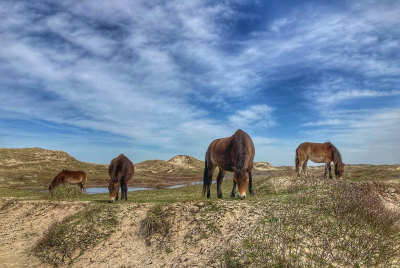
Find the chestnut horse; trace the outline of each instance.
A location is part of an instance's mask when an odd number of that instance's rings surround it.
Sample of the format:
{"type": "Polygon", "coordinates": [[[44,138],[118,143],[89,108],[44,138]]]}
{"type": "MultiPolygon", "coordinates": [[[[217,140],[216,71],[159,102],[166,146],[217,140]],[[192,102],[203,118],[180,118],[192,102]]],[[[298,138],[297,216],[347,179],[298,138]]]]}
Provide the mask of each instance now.
{"type": "Polygon", "coordinates": [[[109,183],[108,190],[109,188],[109,202],[111,203],[118,199],[119,191],[119,187],[121,187],[121,200],[127,200],[127,185],[128,181],[133,177],[134,173],[134,166],[130,160],[122,154],[115,158],[111,161],[108,172],[111,180],[107,180],[109,183]]]}
{"type": "Polygon", "coordinates": [[[82,191],[86,193],[86,187],[87,177],[84,171],[75,171],[63,170],[57,175],[55,177],[49,187],[49,191],[51,191],[55,188],[61,184],[69,183],[70,184],[78,184],[81,190],[82,191]]]}
{"type": "Polygon", "coordinates": [[[239,198],[243,200],[246,196],[246,190],[249,185],[249,191],[251,195],[254,195],[252,185],[252,177],[251,170],[253,166],[253,161],[255,153],[255,148],[251,138],[247,133],[239,129],[230,137],[214,140],[209,146],[205,156],[205,164],[203,186],[203,197],[207,190],[207,198],[210,198],[210,188],[212,181],[213,172],[218,165],[219,173],[217,177],[217,194],[218,198],[222,198],[221,184],[227,170],[234,173],[233,179],[234,185],[231,193],[231,197],[235,197],[236,183],[238,186],[239,198]]]}
{"type": "Polygon", "coordinates": [[[316,163],[325,163],[325,172],[324,177],[326,178],[329,172],[329,178],[332,179],[331,168],[331,163],[333,160],[335,167],[335,171],[336,179],[342,179],[345,164],[342,161],[341,156],[338,149],[334,145],[328,141],[324,143],[313,143],[307,142],[300,144],[296,150],[296,155],[295,159],[296,171],[300,178],[300,168],[302,167],[304,175],[308,177],[307,170],[307,163],[308,159],[316,163]]]}

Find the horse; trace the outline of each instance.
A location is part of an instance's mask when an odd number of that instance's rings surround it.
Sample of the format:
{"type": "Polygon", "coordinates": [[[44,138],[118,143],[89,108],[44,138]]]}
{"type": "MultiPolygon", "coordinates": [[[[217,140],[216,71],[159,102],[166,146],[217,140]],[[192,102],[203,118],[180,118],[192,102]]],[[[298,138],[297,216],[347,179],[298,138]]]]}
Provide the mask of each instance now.
{"type": "Polygon", "coordinates": [[[108,181],[109,183],[108,190],[109,188],[109,202],[112,203],[116,200],[118,200],[119,191],[119,187],[121,187],[121,200],[127,200],[127,185],[128,181],[133,177],[134,173],[134,166],[130,160],[123,154],[121,154],[112,160],[109,166],[108,172],[110,177],[108,181]]]}
{"type": "Polygon", "coordinates": [[[56,175],[49,187],[49,192],[61,184],[69,183],[70,184],[78,184],[82,192],[86,193],[86,187],[87,177],[84,171],[74,171],[64,170],[62,171],[56,175]]]}
{"type": "Polygon", "coordinates": [[[217,166],[219,169],[219,173],[217,177],[217,194],[218,198],[222,198],[221,184],[227,170],[228,172],[234,172],[233,181],[234,185],[231,193],[231,197],[235,197],[236,183],[238,186],[238,195],[240,199],[244,199],[246,196],[246,190],[249,185],[249,195],[254,195],[252,184],[252,177],[251,170],[253,166],[253,162],[255,153],[255,148],[251,138],[247,133],[240,129],[239,129],[230,137],[218,139],[211,142],[205,155],[205,165],[203,183],[203,197],[207,190],[207,198],[210,198],[210,185],[211,187],[213,172],[217,166]]]}
{"type": "Polygon", "coordinates": [[[300,177],[300,169],[302,166],[303,173],[308,177],[307,170],[307,163],[308,159],[316,163],[325,163],[325,171],[324,178],[327,178],[327,174],[329,173],[329,178],[332,179],[331,168],[331,163],[333,160],[335,167],[335,173],[336,179],[342,179],[345,165],[342,161],[340,152],[333,144],[328,141],[324,143],[313,143],[307,142],[300,144],[296,150],[295,164],[298,177],[300,177]]]}

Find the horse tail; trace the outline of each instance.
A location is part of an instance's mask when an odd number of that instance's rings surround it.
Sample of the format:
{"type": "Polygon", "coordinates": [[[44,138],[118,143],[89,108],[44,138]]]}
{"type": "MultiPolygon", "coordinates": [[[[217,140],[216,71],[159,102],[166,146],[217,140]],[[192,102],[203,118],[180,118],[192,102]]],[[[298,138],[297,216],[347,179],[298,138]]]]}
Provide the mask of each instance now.
{"type": "Polygon", "coordinates": [[[296,150],[295,162],[296,172],[297,174],[299,171],[299,161],[300,163],[299,159],[298,148],[296,150]]]}
{"type": "Polygon", "coordinates": [[[208,172],[207,159],[207,155],[206,153],[205,162],[204,176],[203,181],[203,196],[205,196],[206,189],[208,182],[208,172]]]}

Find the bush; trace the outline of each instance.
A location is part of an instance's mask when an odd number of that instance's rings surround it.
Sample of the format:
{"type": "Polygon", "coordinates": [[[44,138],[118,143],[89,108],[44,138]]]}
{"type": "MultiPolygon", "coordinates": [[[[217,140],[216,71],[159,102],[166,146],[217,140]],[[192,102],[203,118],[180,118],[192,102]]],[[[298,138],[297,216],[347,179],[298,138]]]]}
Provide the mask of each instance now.
{"type": "Polygon", "coordinates": [[[62,184],[61,185],[55,188],[51,191],[49,192],[48,197],[50,199],[54,200],[73,199],[78,199],[84,195],[81,191],[80,187],[76,185],[62,184]]]}
{"type": "Polygon", "coordinates": [[[167,219],[166,211],[165,207],[161,204],[158,204],[149,209],[147,213],[146,218],[142,221],[141,226],[141,230],[142,234],[146,237],[148,237],[156,233],[162,234],[163,235],[167,235],[169,231],[170,227],[170,224],[167,219]]]}
{"type": "Polygon", "coordinates": [[[54,225],[49,228],[44,238],[39,241],[33,249],[34,254],[44,262],[57,266],[65,264],[71,265],[75,258],[79,257],[86,251],[92,248],[115,232],[118,222],[115,212],[115,207],[104,205],[92,205],[69,217],[62,222],[54,225]]]}

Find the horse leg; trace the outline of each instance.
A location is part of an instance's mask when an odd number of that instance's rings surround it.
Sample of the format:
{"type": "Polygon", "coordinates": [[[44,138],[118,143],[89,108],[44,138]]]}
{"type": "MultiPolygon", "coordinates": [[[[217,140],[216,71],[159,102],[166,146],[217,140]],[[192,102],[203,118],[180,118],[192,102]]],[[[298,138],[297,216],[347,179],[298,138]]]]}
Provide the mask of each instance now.
{"type": "Polygon", "coordinates": [[[127,200],[127,187],[128,189],[127,185],[127,181],[124,185],[125,199],[126,202],[127,200]]]}
{"type": "Polygon", "coordinates": [[[225,175],[226,171],[225,171],[221,169],[219,169],[219,173],[217,177],[217,196],[218,198],[222,198],[222,192],[221,187],[222,181],[225,175]]]}
{"type": "Polygon", "coordinates": [[[307,165],[308,159],[306,159],[303,164],[302,166],[303,172],[306,178],[307,177],[308,177],[307,169],[307,165]]]}
{"type": "Polygon", "coordinates": [[[234,198],[235,196],[236,186],[236,182],[237,181],[233,180],[233,187],[231,192],[231,196],[229,197],[234,198]]]}
{"type": "Polygon", "coordinates": [[[329,173],[329,179],[332,179],[333,178],[331,172],[331,164],[329,164],[331,163],[327,164],[327,166],[329,173]]]}
{"type": "Polygon", "coordinates": [[[123,180],[122,179],[120,184],[121,192],[121,201],[124,199],[125,195],[124,189],[125,187],[124,186],[125,184],[123,180]]]}
{"type": "Polygon", "coordinates": [[[207,188],[207,198],[210,198],[210,189],[212,182],[212,178],[214,171],[216,167],[213,163],[209,163],[213,166],[209,167],[208,166],[208,171],[207,188]]]}
{"type": "Polygon", "coordinates": [[[251,196],[254,196],[254,193],[252,185],[252,174],[250,170],[249,172],[249,192],[251,196]]]}

